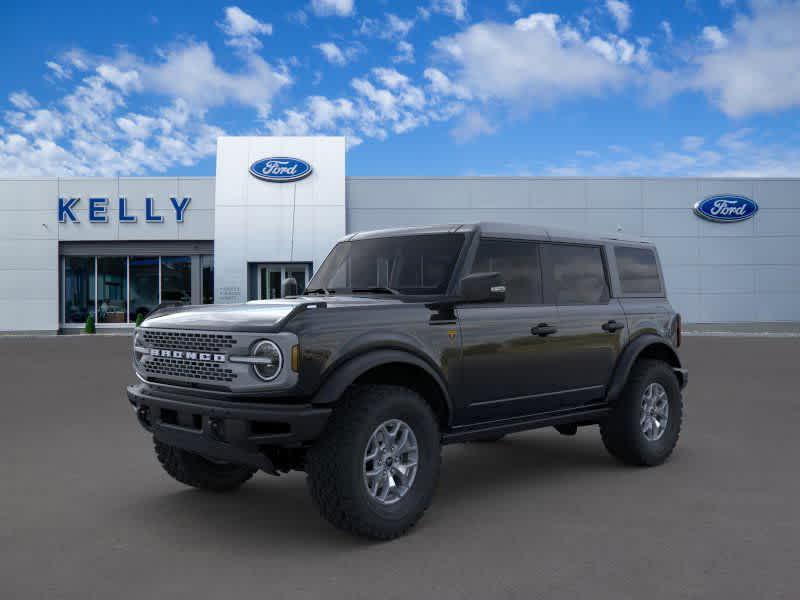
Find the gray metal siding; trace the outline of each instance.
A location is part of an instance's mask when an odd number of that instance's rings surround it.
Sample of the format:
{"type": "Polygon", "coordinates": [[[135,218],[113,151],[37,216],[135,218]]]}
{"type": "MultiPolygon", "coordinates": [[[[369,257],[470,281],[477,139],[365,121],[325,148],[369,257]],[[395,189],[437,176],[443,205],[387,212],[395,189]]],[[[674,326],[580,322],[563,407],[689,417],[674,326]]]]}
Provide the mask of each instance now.
{"type": "Polygon", "coordinates": [[[657,245],[670,299],[688,322],[800,321],[800,179],[513,178],[351,178],[347,179],[347,232],[372,229],[440,223],[453,223],[486,220],[571,229],[606,235],[639,236],[657,245]],[[740,194],[754,199],[761,208],[754,218],[740,223],[713,223],[702,220],[691,211],[694,202],[717,193],[740,194]]]}

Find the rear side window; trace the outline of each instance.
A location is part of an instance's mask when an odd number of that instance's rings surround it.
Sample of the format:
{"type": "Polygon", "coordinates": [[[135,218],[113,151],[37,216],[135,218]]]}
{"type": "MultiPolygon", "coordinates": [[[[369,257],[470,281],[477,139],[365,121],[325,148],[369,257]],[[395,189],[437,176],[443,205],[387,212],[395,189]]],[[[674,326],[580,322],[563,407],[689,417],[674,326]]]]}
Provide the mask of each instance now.
{"type": "Polygon", "coordinates": [[[597,247],[566,244],[546,244],[542,246],[544,262],[549,273],[549,284],[548,296],[552,296],[554,303],[562,305],[587,304],[606,304],[610,297],[601,248],[597,247]]]}
{"type": "Polygon", "coordinates": [[[541,304],[542,292],[542,281],[537,244],[533,242],[491,239],[481,239],[479,247],[472,266],[471,273],[488,272],[499,272],[506,283],[506,296],[505,303],[510,304],[541,304]]]}
{"type": "Polygon", "coordinates": [[[622,292],[626,294],[645,294],[662,295],[662,288],[655,253],[650,248],[615,247],[615,253],[620,280],[622,292]]]}

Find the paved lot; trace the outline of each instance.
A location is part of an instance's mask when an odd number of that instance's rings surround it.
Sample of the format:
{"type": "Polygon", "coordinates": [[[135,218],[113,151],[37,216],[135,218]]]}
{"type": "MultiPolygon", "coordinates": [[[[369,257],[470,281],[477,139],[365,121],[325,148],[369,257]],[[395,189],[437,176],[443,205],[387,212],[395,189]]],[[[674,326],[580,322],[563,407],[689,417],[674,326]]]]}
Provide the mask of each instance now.
{"type": "Polygon", "coordinates": [[[689,338],[682,353],[691,373],[684,434],[672,460],[661,468],[643,470],[620,467],[606,455],[595,427],[567,439],[550,430],[515,435],[498,444],[447,447],[439,491],[431,510],[409,537],[385,544],[366,543],[335,531],[318,517],[306,493],[303,474],[275,478],[261,475],[235,495],[212,495],[180,487],[159,470],[149,440],[136,423],[122,392],[131,378],[127,337],[76,337],[49,339],[0,338],[0,400],[5,410],[0,423],[0,598],[270,598],[634,598],[796,598],[800,583],[800,480],[798,476],[800,404],[795,382],[800,373],[800,340],[689,338]]]}

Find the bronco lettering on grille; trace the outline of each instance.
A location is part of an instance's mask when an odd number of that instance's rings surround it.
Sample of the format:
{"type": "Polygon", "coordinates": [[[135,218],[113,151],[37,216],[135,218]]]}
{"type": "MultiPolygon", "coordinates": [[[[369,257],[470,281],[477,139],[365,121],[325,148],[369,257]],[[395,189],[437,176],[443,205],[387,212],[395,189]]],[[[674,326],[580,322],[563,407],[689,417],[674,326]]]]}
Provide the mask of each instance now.
{"type": "Polygon", "coordinates": [[[163,357],[188,360],[194,360],[208,362],[226,362],[228,356],[224,354],[208,353],[201,353],[189,351],[184,351],[161,349],[154,348],[150,350],[150,355],[156,357],[163,357]]]}

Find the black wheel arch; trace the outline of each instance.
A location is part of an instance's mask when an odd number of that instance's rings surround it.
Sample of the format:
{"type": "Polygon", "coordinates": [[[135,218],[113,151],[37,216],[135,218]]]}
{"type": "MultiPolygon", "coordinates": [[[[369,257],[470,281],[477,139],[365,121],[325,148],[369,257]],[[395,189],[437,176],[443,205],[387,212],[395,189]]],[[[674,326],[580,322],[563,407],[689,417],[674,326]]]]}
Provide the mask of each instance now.
{"type": "Polygon", "coordinates": [[[335,404],[349,387],[355,384],[389,384],[407,387],[419,393],[431,405],[443,430],[449,427],[452,415],[452,404],[447,385],[443,377],[428,361],[405,349],[389,348],[373,348],[351,357],[336,366],[330,375],[326,377],[313,397],[312,404],[321,406],[335,404]]]}
{"type": "Polygon", "coordinates": [[[684,388],[686,375],[676,351],[669,341],[660,336],[648,333],[639,336],[632,340],[623,350],[618,359],[606,390],[606,400],[610,403],[614,402],[622,392],[627,382],[632,369],[636,362],[642,358],[661,360],[670,365],[678,378],[679,386],[684,388]]]}

